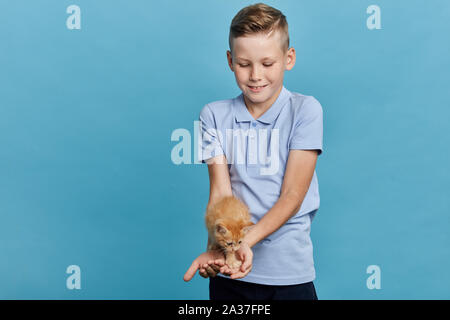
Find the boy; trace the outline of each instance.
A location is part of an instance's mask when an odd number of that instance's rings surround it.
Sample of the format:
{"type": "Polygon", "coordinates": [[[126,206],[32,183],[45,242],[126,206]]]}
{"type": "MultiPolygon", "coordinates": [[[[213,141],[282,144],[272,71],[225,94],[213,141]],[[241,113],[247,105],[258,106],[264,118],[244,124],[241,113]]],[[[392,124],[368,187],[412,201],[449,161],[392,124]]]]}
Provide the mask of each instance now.
{"type": "Polygon", "coordinates": [[[201,276],[210,278],[210,300],[235,299],[263,300],[274,299],[317,299],[313,281],[315,277],[310,230],[311,222],[319,206],[318,183],[315,168],[317,158],[322,152],[323,117],[321,104],[313,97],[290,92],[283,85],[284,70],[292,70],[296,60],[295,50],[289,47],[288,27],[285,16],[278,10],[264,4],[255,4],[242,9],[232,20],[229,39],[230,50],[226,52],[230,69],[234,72],[237,84],[243,93],[237,98],[210,103],[203,108],[200,115],[203,142],[202,147],[202,162],[207,161],[210,180],[210,194],[208,206],[225,196],[234,195],[248,205],[255,224],[246,235],[236,255],[243,261],[240,271],[232,271],[224,263],[222,252],[207,251],[194,260],[184,277],[184,281],[189,281],[198,269],[201,276]]]}

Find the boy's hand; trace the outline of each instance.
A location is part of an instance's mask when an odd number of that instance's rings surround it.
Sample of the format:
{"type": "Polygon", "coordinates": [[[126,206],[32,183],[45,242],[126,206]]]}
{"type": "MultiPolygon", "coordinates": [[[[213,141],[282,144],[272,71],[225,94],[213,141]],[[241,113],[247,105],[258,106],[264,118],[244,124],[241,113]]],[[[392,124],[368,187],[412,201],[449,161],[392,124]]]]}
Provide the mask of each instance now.
{"type": "Polygon", "coordinates": [[[220,271],[220,267],[224,265],[224,256],[222,252],[214,250],[211,250],[203,253],[194,260],[189,268],[183,277],[184,281],[190,281],[194,276],[196,272],[200,269],[199,273],[203,278],[213,277],[220,271]],[[222,263],[220,265],[216,265],[214,262],[222,263]]]}
{"type": "Polygon", "coordinates": [[[219,259],[213,260],[208,261],[208,263],[203,265],[200,269],[199,272],[200,275],[205,278],[211,277],[215,277],[219,272],[220,274],[220,268],[224,266],[226,266],[224,257],[219,259]]]}
{"type": "Polygon", "coordinates": [[[247,243],[243,242],[240,247],[240,248],[236,253],[238,257],[242,262],[241,267],[237,270],[233,270],[226,265],[225,265],[220,268],[220,272],[226,275],[229,275],[231,279],[237,279],[245,277],[251,270],[252,268],[253,253],[251,249],[247,243]]]}

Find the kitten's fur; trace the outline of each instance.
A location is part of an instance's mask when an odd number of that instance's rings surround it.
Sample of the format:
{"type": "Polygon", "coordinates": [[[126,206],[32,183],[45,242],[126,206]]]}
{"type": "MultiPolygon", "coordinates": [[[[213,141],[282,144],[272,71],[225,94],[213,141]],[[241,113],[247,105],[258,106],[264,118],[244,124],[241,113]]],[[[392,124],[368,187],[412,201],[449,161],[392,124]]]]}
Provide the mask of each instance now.
{"type": "Polygon", "coordinates": [[[234,196],[230,196],[222,198],[222,199],[208,208],[207,210],[205,219],[208,232],[208,250],[221,250],[224,252],[226,259],[226,263],[231,269],[235,269],[239,268],[242,262],[236,258],[235,253],[240,247],[240,244],[246,233],[253,224],[250,219],[251,215],[247,206],[234,196]]]}

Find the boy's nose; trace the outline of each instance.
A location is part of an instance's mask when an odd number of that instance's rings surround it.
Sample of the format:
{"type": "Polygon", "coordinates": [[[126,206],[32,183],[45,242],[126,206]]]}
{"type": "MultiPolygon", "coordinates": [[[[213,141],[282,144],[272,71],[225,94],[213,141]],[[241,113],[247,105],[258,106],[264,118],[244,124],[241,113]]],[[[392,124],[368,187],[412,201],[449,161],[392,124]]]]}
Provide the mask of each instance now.
{"type": "Polygon", "coordinates": [[[253,67],[251,71],[250,78],[250,80],[254,81],[258,81],[261,80],[261,76],[259,68],[255,67],[253,67]]]}

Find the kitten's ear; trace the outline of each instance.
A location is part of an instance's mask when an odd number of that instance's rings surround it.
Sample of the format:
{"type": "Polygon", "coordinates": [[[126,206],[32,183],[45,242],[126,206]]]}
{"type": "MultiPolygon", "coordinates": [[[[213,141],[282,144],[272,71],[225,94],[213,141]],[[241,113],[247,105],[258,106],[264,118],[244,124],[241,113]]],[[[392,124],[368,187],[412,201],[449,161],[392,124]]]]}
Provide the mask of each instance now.
{"type": "Polygon", "coordinates": [[[217,222],[219,223],[216,223],[216,230],[217,232],[222,234],[226,234],[227,230],[227,229],[221,222],[217,222]]]}
{"type": "Polygon", "coordinates": [[[244,234],[248,233],[248,232],[254,225],[254,223],[252,222],[250,222],[246,224],[243,229],[244,233],[244,234]]]}

